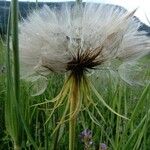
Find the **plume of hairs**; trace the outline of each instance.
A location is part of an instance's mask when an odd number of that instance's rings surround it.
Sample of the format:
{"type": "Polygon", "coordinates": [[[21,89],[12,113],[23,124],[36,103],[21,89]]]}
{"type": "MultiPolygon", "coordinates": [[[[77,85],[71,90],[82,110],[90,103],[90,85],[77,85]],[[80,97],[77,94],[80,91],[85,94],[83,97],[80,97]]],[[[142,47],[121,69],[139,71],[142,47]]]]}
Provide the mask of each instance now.
{"type": "MultiPolygon", "coordinates": [[[[50,9],[46,4],[42,9],[34,11],[28,18],[20,23],[20,27],[19,42],[22,77],[32,81],[39,81],[45,85],[45,88],[47,84],[47,80],[46,77],[53,73],[64,73],[68,76],[59,95],[49,102],[54,102],[54,107],[51,112],[49,119],[47,121],[51,118],[56,109],[62,105],[65,105],[65,109],[61,119],[54,131],[55,132],[64,121],[69,121],[69,150],[73,150],[74,148],[76,120],[80,111],[84,108],[93,122],[99,125],[97,120],[91,113],[89,106],[92,105],[96,110],[101,118],[105,121],[105,120],[95,104],[95,100],[92,99],[91,93],[93,93],[101,103],[114,113],[124,118],[127,117],[122,116],[113,110],[108,106],[99,93],[90,81],[87,74],[93,70],[101,68],[101,66],[106,66],[114,60],[119,60],[122,64],[136,60],[147,54],[150,50],[150,41],[145,32],[137,30],[142,24],[133,17],[135,10],[132,12],[125,12],[124,10],[101,4],[86,3],[85,5],[76,6],[78,5],[71,6],[67,5],[63,5],[60,10],[54,9],[50,9]]],[[[47,88],[41,89],[39,93],[34,95],[41,94],[47,88]]]]}
{"type": "Polygon", "coordinates": [[[98,66],[115,58],[120,59],[124,61],[136,59],[142,57],[150,51],[150,39],[146,36],[144,31],[137,31],[141,24],[133,17],[134,11],[130,13],[124,11],[113,7],[102,5],[91,4],[87,3],[84,8],[83,6],[79,11],[78,7],[62,6],[61,10],[51,9],[45,5],[41,10],[35,11],[29,15],[27,19],[23,21],[20,25],[20,33],[19,37],[20,41],[19,45],[20,47],[20,54],[22,69],[22,76],[28,76],[35,73],[46,75],[50,74],[52,72],[71,72],[68,69],[68,64],[75,58],[81,55],[89,56],[97,54],[93,61],[99,63],[93,67],[98,67],[98,66]]]}

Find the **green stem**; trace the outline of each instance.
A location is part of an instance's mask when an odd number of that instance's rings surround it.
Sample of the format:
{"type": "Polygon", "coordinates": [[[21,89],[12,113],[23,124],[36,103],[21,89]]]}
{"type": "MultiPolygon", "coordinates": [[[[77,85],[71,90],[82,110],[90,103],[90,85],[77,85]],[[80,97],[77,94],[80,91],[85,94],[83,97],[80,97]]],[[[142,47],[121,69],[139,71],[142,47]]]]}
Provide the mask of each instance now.
{"type": "Polygon", "coordinates": [[[38,10],[38,0],[36,0],[36,10],[38,10]]]}
{"type": "MultiPolygon", "coordinates": [[[[12,42],[13,56],[14,66],[13,64],[14,70],[14,86],[15,100],[16,114],[18,118],[16,119],[18,119],[16,123],[18,127],[21,130],[18,132],[19,136],[18,140],[20,143],[22,142],[20,138],[21,132],[23,132],[22,125],[23,125],[29,139],[32,143],[34,147],[35,148],[37,149],[38,148],[36,144],[32,138],[28,128],[27,127],[26,122],[25,122],[23,114],[22,109],[23,106],[21,105],[20,94],[20,73],[19,56],[19,47],[18,30],[18,0],[12,0],[11,7],[11,12],[12,34],[12,42]],[[22,122],[19,121],[21,120],[22,122]]],[[[18,144],[16,148],[19,147],[18,144]]]]}
{"type": "Polygon", "coordinates": [[[11,4],[12,14],[12,46],[14,58],[14,74],[15,90],[15,94],[17,102],[19,102],[20,96],[20,78],[19,63],[19,51],[18,36],[18,1],[16,0],[12,0],[12,6],[11,4]]]}
{"type": "MultiPolygon", "coordinates": [[[[59,133],[60,127],[59,127],[54,136],[54,143],[53,141],[54,145],[53,146],[53,150],[57,150],[58,148],[58,143],[59,133]]],[[[55,117],[54,122],[55,122],[54,125],[55,123],[55,127],[58,121],[58,112],[55,113],[55,117]]]]}
{"type": "Polygon", "coordinates": [[[71,93],[70,98],[70,111],[69,126],[69,150],[74,150],[75,148],[75,135],[76,125],[76,121],[77,115],[72,116],[73,113],[74,115],[74,111],[75,112],[78,101],[78,96],[79,88],[78,90],[79,86],[79,82],[77,78],[73,76],[72,81],[73,79],[72,84],[72,89],[70,95],[71,93]]]}
{"type": "Polygon", "coordinates": [[[82,3],[82,0],[76,0],[77,5],[78,4],[82,3]]]}

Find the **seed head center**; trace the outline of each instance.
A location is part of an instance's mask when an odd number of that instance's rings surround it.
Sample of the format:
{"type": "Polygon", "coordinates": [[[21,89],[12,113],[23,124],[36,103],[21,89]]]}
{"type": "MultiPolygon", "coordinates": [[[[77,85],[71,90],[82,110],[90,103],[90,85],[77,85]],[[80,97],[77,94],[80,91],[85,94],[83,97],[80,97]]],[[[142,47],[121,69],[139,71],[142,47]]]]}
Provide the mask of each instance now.
{"type": "Polygon", "coordinates": [[[98,60],[100,59],[97,59],[97,58],[101,52],[101,48],[99,51],[93,53],[92,50],[87,50],[83,53],[79,53],[79,51],[76,57],[72,57],[74,58],[69,62],[68,62],[67,66],[67,70],[70,71],[77,76],[82,76],[84,73],[85,72],[89,70],[90,69],[96,69],[94,68],[102,63],[103,62],[98,60]]]}

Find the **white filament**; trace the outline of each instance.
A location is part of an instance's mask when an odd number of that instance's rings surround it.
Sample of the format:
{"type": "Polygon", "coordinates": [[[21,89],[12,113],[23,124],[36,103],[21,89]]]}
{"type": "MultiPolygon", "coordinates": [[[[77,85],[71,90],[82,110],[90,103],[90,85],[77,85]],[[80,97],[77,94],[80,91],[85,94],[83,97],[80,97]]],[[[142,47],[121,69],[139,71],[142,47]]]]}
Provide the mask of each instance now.
{"type": "Polygon", "coordinates": [[[80,47],[80,51],[83,52],[89,50],[94,53],[97,48],[103,46],[103,49],[99,56],[95,59],[100,61],[104,60],[107,62],[115,59],[119,59],[123,61],[127,61],[134,60],[143,56],[150,51],[150,39],[146,35],[145,31],[137,31],[141,24],[138,20],[133,17],[133,12],[128,13],[123,10],[122,9],[102,4],[96,4],[88,3],[81,7],[73,6],[67,6],[69,5],[62,6],[60,10],[56,9],[51,9],[46,5],[41,9],[30,14],[27,19],[20,23],[19,45],[20,49],[20,57],[22,68],[21,66],[23,76],[28,76],[37,73],[44,75],[48,75],[51,71],[54,72],[66,72],[67,65],[77,54],[78,47],[80,47]],[[47,68],[45,66],[46,64],[47,68]]]}

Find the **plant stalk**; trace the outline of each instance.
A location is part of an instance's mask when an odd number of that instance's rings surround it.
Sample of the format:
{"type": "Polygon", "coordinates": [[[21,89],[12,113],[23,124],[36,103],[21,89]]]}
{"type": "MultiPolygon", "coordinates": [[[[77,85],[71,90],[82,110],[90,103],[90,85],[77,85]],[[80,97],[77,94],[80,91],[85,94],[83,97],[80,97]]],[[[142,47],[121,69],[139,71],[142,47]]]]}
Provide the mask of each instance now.
{"type": "Polygon", "coordinates": [[[72,116],[72,113],[73,115],[76,109],[77,104],[79,99],[78,100],[79,90],[79,82],[78,77],[77,79],[74,75],[72,78],[72,89],[70,95],[70,111],[69,126],[69,150],[74,150],[75,148],[75,138],[76,124],[77,114],[76,114],[72,116]]]}
{"type": "Polygon", "coordinates": [[[78,4],[82,3],[82,0],[76,0],[77,5],[78,4]]]}
{"type": "Polygon", "coordinates": [[[19,111],[18,106],[21,107],[20,104],[20,79],[19,56],[19,52],[18,35],[18,0],[12,0],[11,3],[11,16],[12,20],[11,21],[12,25],[11,23],[12,31],[12,41],[13,57],[13,64],[14,62],[13,66],[14,80],[14,97],[15,95],[14,99],[15,103],[14,106],[16,110],[14,115],[16,115],[16,124],[18,129],[17,130],[18,134],[16,138],[18,139],[14,139],[14,149],[17,150],[21,149],[21,141],[22,127],[20,121],[19,111]]]}
{"type": "Polygon", "coordinates": [[[18,36],[18,0],[12,0],[12,6],[11,4],[12,14],[12,46],[14,58],[14,74],[15,90],[15,94],[17,102],[19,101],[20,97],[20,77],[19,62],[19,51],[18,36]]]}
{"type": "Polygon", "coordinates": [[[24,131],[25,128],[26,134],[27,132],[28,137],[32,143],[35,149],[36,148],[37,150],[37,145],[35,143],[32,138],[25,122],[22,110],[22,106],[20,98],[20,73],[19,56],[19,47],[18,30],[18,8],[19,10],[18,4],[18,0],[12,0],[11,3],[11,18],[12,36],[12,40],[13,58],[13,66],[14,80],[13,78],[14,84],[14,106],[15,110],[14,115],[16,115],[16,122],[15,122],[17,127],[16,128],[17,132],[17,136],[14,141],[14,147],[17,147],[14,149],[18,150],[21,149],[21,145],[22,141],[21,136],[22,138],[22,134],[24,131]],[[23,128],[24,125],[24,129],[23,128]]]}

